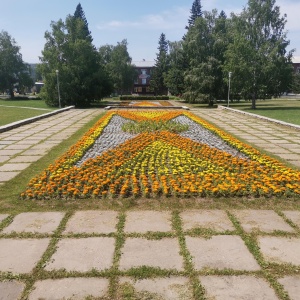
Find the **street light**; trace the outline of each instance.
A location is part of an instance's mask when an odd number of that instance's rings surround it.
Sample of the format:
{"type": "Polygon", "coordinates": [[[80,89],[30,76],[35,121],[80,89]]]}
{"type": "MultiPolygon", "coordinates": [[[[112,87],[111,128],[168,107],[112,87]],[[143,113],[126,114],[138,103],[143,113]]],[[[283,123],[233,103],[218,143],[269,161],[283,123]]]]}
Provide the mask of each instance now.
{"type": "Polygon", "coordinates": [[[58,95],[59,104],[59,108],[61,108],[61,101],[60,94],[59,79],[59,70],[56,70],[57,80],[58,95]]]}
{"type": "Polygon", "coordinates": [[[229,74],[229,78],[228,93],[228,100],[227,107],[229,107],[230,95],[230,84],[231,80],[232,72],[229,72],[228,76],[229,74]]]}

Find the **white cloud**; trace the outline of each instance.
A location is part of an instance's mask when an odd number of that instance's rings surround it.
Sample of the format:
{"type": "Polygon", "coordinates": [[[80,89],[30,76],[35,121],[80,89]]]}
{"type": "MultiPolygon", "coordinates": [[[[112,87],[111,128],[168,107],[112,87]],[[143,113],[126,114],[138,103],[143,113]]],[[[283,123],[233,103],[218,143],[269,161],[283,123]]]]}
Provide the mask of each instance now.
{"type": "Polygon", "coordinates": [[[158,14],[152,14],[139,17],[136,21],[126,21],[114,20],[104,23],[97,25],[97,30],[115,30],[121,28],[141,28],[144,30],[149,28],[150,30],[157,29],[164,30],[177,29],[181,29],[185,27],[189,14],[189,7],[177,7],[170,10],[162,12],[158,14]]]}

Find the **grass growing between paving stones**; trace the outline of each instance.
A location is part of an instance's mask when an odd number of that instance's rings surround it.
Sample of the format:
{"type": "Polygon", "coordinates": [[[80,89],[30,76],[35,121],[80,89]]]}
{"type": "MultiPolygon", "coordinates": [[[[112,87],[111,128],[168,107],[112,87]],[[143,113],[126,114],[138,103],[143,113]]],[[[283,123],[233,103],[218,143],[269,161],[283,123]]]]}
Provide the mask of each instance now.
{"type": "MultiPolygon", "coordinates": [[[[227,214],[236,230],[228,232],[229,231],[218,232],[210,231],[209,228],[202,228],[198,231],[184,231],[183,226],[183,222],[180,216],[181,210],[172,210],[172,216],[171,220],[172,228],[172,232],[165,232],[129,233],[124,232],[127,210],[119,213],[115,233],[100,236],[115,237],[115,249],[111,268],[101,271],[94,269],[87,272],[67,271],[63,269],[50,271],[43,269],[50,260],[52,256],[57,250],[57,246],[59,241],[64,238],[81,238],[75,234],[63,235],[67,223],[73,215],[75,211],[70,211],[66,213],[55,232],[47,237],[50,239],[47,249],[36,266],[30,274],[16,274],[8,272],[4,272],[0,273],[0,280],[18,280],[24,282],[26,285],[22,295],[22,299],[27,299],[36,281],[48,279],[75,278],[83,277],[84,278],[105,278],[109,280],[109,293],[106,297],[98,298],[89,297],[85,299],[95,299],[102,300],[106,299],[131,300],[162,300],[165,299],[153,292],[139,292],[135,289],[134,282],[145,279],[157,279],[173,277],[184,277],[189,280],[190,290],[192,294],[192,298],[182,298],[192,300],[203,300],[207,299],[206,292],[199,279],[199,276],[236,276],[245,275],[264,279],[275,291],[279,300],[290,300],[282,285],[277,280],[286,275],[296,275],[300,272],[300,268],[289,264],[279,264],[267,262],[262,255],[257,241],[258,237],[264,234],[270,236],[281,236],[284,234],[273,232],[268,234],[256,231],[249,233],[245,232],[233,212],[228,209],[227,214]],[[196,270],[194,266],[194,259],[187,247],[186,240],[186,236],[193,236],[195,235],[200,238],[210,239],[214,235],[224,235],[233,234],[241,237],[248,249],[260,266],[262,270],[254,271],[248,271],[225,269],[204,268],[200,270],[196,270]],[[163,269],[156,267],[151,267],[146,265],[125,270],[120,270],[120,261],[126,239],[136,237],[144,239],[151,240],[155,237],[159,239],[171,237],[178,241],[181,256],[183,260],[183,271],[179,271],[170,269],[163,269]],[[127,278],[130,282],[121,283],[120,278],[127,278]]],[[[286,233],[286,237],[296,236],[300,237],[299,228],[280,211],[276,212],[289,224],[298,231],[296,234],[286,233]]],[[[20,233],[13,236],[6,235],[6,238],[18,238],[23,239],[32,237],[31,233],[20,233]]],[[[12,220],[12,216],[3,221],[0,228],[7,226],[12,220]]],[[[93,237],[95,234],[86,234],[85,237],[93,237]]],[[[43,236],[36,235],[36,238],[42,238],[43,236]]]]}
{"type": "MultiPolygon", "coordinates": [[[[229,218],[232,222],[236,229],[238,234],[243,240],[248,249],[252,254],[262,269],[262,270],[256,273],[269,282],[270,286],[274,289],[279,299],[290,300],[290,298],[285,291],[283,287],[277,280],[284,275],[298,274],[300,270],[300,267],[290,265],[290,264],[282,264],[271,263],[266,261],[261,253],[257,238],[262,235],[257,232],[246,233],[243,229],[240,223],[234,215],[233,213],[227,212],[229,218]]],[[[285,233],[284,236],[290,237],[291,233],[285,233]]],[[[276,236],[276,232],[271,234],[265,234],[271,236],[276,236]]],[[[291,235],[293,236],[299,237],[299,233],[291,235]]],[[[290,220],[289,223],[293,223],[290,220]]],[[[282,236],[282,234],[279,235],[282,236]]]]}

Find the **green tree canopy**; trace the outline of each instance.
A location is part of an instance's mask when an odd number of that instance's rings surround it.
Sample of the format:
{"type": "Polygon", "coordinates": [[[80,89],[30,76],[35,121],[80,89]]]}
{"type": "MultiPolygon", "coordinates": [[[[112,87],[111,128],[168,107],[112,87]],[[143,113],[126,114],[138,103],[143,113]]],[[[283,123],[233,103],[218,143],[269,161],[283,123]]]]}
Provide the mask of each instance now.
{"type": "Polygon", "coordinates": [[[118,42],[116,46],[110,45],[105,45],[99,48],[99,53],[101,57],[101,60],[106,67],[107,72],[108,71],[111,82],[114,88],[115,92],[121,95],[125,92],[130,92],[132,87],[135,76],[135,70],[134,66],[132,66],[131,62],[132,60],[128,52],[127,48],[128,44],[126,38],[120,42],[118,42]]]}
{"type": "Polygon", "coordinates": [[[218,16],[216,9],[211,12],[205,12],[202,18],[198,18],[193,26],[189,28],[183,45],[189,64],[187,71],[185,73],[185,92],[184,96],[188,101],[193,102],[201,100],[204,101],[208,101],[211,106],[213,104],[213,100],[224,97],[225,84],[223,78],[222,67],[225,59],[224,54],[228,45],[227,26],[227,20],[222,16],[218,16]]]}
{"type": "Polygon", "coordinates": [[[5,90],[9,90],[10,94],[13,99],[14,95],[13,91],[16,86],[20,87],[18,88],[30,87],[34,84],[30,76],[30,69],[29,65],[24,63],[20,52],[20,48],[17,44],[15,40],[5,31],[1,31],[0,34],[0,89],[4,91],[5,90]]]}
{"type": "Polygon", "coordinates": [[[226,53],[226,61],[224,67],[225,72],[232,72],[232,88],[234,92],[241,93],[242,97],[248,99],[252,98],[252,108],[256,108],[256,99],[260,98],[264,99],[271,96],[278,96],[282,92],[287,90],[292,78],[292,70],[291,65],[292,51],[288,53],[286,49],[289,44],[284,30],[286,22],[286,16],[281,17],[279,7],[275,5],[275,0],[250,0],[240,16],[233,15],[231,32],[233,42],[230,44],[226,53]]]}
{"type": "Polygon", "coordinates": [[[184,72],[187,67],[187,64],[183,49],[183,41],[174,42],[169,42],[169,68],[167,72],[164,77],[164,82],[169,91],[173,95],[179,95],[183,94],[185,86],[184,83],[184,72]]]}
{"type": "Polygon", "coordinates": [[[108,77],[101,62],[99,54],[91,41],[90,34],[87,34],[87,27],[86,23],[82,18],[68,15],[64,23],[61,19],[57,22],[51,22],[51,32],[47,31],[45,34],[46,43],[42,52],[40,70],[43,76],[45,85],[41,94],[48,104],[52,106],[57,106],[58,102],[57,77],[56,70],[59,71],[60,92],[62,105],[88,106],[93,100],[103,98],[111,93],[111,88],[107,78],[108,77]]]}
{"type": "Polygon", "coordinates": [[[192,7],[190,11],[190,16],[188,20],[188,26],[186,26],[186,29],[189,29],[190,27],[195,25],[195,22],[197,18],[202,17],[202,9],[201,0],[194,0],[192,7]]]}
{"type": "Polygon", "coordinates": [[[157,57],[155,61],[155,64],[151,80],[150,81],[150,87],[155,94],[164,95],[162,94],[167,94],[167,88],[165,84],[165,77],[168,71],[169,66],[168,53],[168,42],[164,33],[162,33],[159,39],[159,43],[157,57]]]}

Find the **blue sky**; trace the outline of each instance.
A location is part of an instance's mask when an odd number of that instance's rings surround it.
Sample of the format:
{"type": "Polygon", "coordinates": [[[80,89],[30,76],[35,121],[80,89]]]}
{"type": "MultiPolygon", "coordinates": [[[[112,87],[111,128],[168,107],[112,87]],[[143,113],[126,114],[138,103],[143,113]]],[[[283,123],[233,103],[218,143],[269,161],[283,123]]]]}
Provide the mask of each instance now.
{"type": "MultiPolygon", "coordinates": [[[[145,60],[155,60],[159,36],[163,32],[170,41],[180,40],[184,34],[193,0],[153,0],[149,1],[133,0],[80,0],[88,22],[94,40],[94,44],[97,48],[108,43],[115,45],[123,39],[127,39],[129,53],[134,61],[145,60]]],[[[0,0],[1,15],[0,20],[0,30],[5,30],[14,38],[21,49],[24,61],[30,63],[38,63],[45,42],[44,35],[45,31],[50,30],[51,21],[65,20],[66,16],[74,13],[79,0],[0,0]]],[[[294,55],[300,62],[300,24],[299,20],[300,0],[277,0],[276,2],[281,8],[281,14],[286,13],[288,22],[286,26],[291,44],[289,49],[297,49],[294,55]]],[[[246,4],[248,0],[201,0],[203,10],[211,10],[215,8],[219,11],[224,10],[229,16],[231,12],[239,13],[246,4]]]]}

